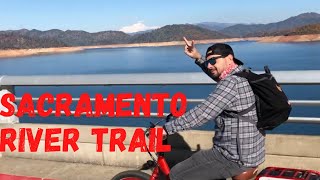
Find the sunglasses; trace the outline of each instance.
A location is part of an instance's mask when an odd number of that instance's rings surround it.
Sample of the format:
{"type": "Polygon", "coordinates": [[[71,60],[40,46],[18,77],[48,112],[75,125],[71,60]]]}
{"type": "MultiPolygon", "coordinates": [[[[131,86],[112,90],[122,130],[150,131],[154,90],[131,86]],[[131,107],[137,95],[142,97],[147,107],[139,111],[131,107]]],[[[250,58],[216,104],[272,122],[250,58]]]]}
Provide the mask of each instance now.
{"type": "Polygon", "coordinates": [[[205,63],[205,67],[208,67],[209,64],[214,65],[215,64],[217,59],[226,57],[224,56],[220,56],[216,57],[213,57],[209,59],[204,62],[205,63]]]}

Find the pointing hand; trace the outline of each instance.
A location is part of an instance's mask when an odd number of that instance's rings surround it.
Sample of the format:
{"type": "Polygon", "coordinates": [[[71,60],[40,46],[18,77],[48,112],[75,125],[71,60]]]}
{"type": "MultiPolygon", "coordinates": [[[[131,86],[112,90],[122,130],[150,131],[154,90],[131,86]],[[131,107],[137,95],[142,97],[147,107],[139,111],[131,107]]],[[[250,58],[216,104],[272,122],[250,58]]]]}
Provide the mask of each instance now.
{"type": "Polygon", "coordinates": [[[184,36],[183,38],[184,40],[186,45],[185,46],[185,54],[194,59],[199,59],[201,58],[201,54],[199,53],[195,47],[194,42],[194,40],[191,41],[191,44],[184,36]]]}

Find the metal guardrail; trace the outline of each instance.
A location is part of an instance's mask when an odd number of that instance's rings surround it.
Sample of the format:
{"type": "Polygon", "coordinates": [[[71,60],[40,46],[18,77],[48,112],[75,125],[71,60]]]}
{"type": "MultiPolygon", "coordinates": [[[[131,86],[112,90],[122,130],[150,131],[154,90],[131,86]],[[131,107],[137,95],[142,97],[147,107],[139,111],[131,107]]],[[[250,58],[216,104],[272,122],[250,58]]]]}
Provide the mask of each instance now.
{"type": "MultiPolygon", "coordinates": [[[[210,85],[216,83],[202,72],[192,73],[157,73],[123,74],[86,75],[60,75],[44,76],[40,75],[32,76],[0,76],[0,88],[14,89],[14,86],[87,86],[101,85],[105,86],[112,85],[210,85]]],[[[309,70],[307,71],[273,71],[272,73],[280,84],[285,85],[320,85],[320,70],[309,70]]],[[[320,106],[320,100],[289,100],[293,106],[320,106]]],[[[289,117],[289,122],[320,123],[320,117],[289,117]]],[[[205,99],[187,99],[188,103],[200,103],[205,99]]],[[[165,99],[165,103],[171,101],[170,99],[165,99]]],[[[156,116],[157,114],[151,112],[151,116],[156,116]]],[[[76,102],[79,98],[75,98],[71,99],[76,102]]],[[[125,101],[132,101],[135,99],[128,99],[125,101]]],[[[22,100],[18,96],[16,100],[22,100]]],[[[255,72],[259,74],[263,72],[255,72]]],[[[37,100],[37,98],[33,98],[33,100],[37,100]]],[[[90,99],[94,101],[94,98],[90,99]]]]}
{"type": "MultiPolygon", "coordinates": [[[[199,72],[185,73],[180,72],[178,73],[150,73],[128,74],[115,74],[93,75],[55,75],[45,76],[41,75],[31,76],[0,76],[0,86],[4,85],[19,86],[53,86],[66,85],[70,86],[77,85],[145,85],[197,85],[214,84],[215,82],[203,73],[199,72]]],[[[320,70],[310,70],[308,71],[273,71],[272,73],[277,80],[280,84],[299,85],[303,85],[320,84],[320,70]]],[[[262,73],[257,71],[256,73],[262,73]]]]}

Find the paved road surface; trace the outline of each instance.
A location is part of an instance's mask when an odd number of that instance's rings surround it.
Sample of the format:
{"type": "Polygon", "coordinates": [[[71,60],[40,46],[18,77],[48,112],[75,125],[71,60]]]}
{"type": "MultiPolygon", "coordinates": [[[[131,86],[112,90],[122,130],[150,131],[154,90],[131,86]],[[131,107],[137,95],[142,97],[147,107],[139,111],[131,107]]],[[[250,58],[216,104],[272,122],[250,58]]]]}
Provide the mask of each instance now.
{"type": "Polygon", "coordinates": [[[0,180],[8,180],[6,179],[14,180],[34,180],[49,179],[72,180],[109,180],[116,174],[125,170],[133,169],[131,168],[117,167],[94,165],[90,164],[70,163],[50,161],[16,158],[0,157],[0,180]],[[21,177],[10,177],[7,175],[17,175],[21,177]],[[32,177],[38,177],[36,178],[30,178],[32,177]]]}

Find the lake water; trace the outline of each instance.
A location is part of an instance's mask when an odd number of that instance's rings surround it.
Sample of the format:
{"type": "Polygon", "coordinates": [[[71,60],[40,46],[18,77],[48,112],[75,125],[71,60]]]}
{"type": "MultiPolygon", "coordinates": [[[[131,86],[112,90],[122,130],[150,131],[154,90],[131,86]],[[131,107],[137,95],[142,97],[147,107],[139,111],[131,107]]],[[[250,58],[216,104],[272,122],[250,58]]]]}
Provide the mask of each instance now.
{"type": "MultiPolygon", "coordinates": [[[[0,75],[56,75],[95,74],[131,73],[176,72],[201,72],[191,59],[186,56],[183,51],[183,46],[170,46],[168,47],[150,47],[128,48],[102,49],[96,49],[66,54],[60,54],[4,59],[0,59],[0,75]]],[[[296,43],[267,43],[245,42],[229,43],[233,48],[237,58],[245,62],[246,66],[258,71],[262,71],[264,65],[268,65],[271,70],[320,70],[320,42],[296,43]]],[[[144,94],[148,92],[168,92],[172,95],[176,92],[180,91],[186,94],[188,98],[205,98],[214,87],[212,86],[137,86],[131,87],[119,86],[71,87],[67,86],[65,87],[16,87],[16,95],[20,96],[27,92],[31,93],[35,97],[45,92],[50,92],[54,94],[65,92],[71,93],[75,97],[85,92],[93,95],[97,93],[101,93],[107,96],[108,93],[119,93],[123,92],[140,93],[144,94]]],[[[32,118],[26,117],[22,117],[19,122],[36,123],[54,123],[77,124],[108,125],[117,126],[146,126],[149,120],[144,119],[128,118],[117,119],[109,118],[90,118],[82,117],[78,118],[68,117],[32,118]]],[[[306,86],[283,86],[290,100],[320,100],[320,85],[306,86]]],[[[306,124],[286,123],[270,133],[311,134],[320,135],[320,124],[306,124]]],[[[291,116],[320,117],[319,107],[294,107],[291,116]]],[[[200,52],[205,53],[206,49],[209,45],[196,45],[200,52]]],[[[213,128],[213,124],[209,123],[199,129],[209,129],[213,128]]],[[[188,104],[188,109],[192,108],[195,104],[188,104]]],[[[152,109],[157,108],[153,106],[152,109]]]]}

